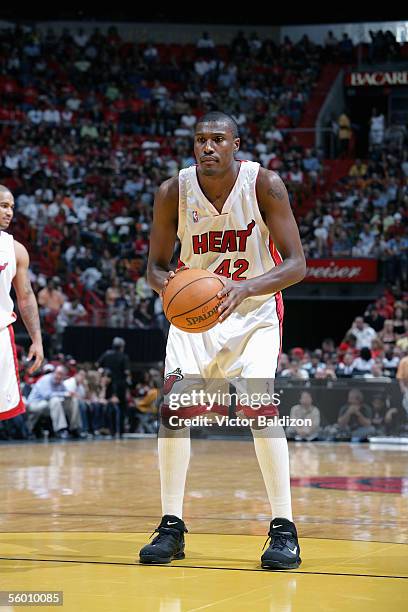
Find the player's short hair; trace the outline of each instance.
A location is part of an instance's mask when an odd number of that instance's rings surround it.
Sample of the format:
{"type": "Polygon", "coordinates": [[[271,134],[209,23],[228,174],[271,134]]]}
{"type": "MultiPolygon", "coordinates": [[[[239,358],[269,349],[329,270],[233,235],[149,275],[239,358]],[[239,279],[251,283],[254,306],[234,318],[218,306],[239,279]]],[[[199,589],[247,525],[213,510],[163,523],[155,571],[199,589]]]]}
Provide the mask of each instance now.
{"type": "Polygon", "coordinates": [[[198,125],[208,122],[222,122],[227,124],[230,128],[232,132],[234,138],[239,138],[239,131],[238,126],[235,120],[229,115],[223,112],[219,111],[211,111],[200,117],[196,125],[196,132],[198,125]]]}
{"type": "Polygon", "coordinates": [[[0,184],[0,192],[3,193],[11,193],[10,189],[4,185],[0,184]]]}

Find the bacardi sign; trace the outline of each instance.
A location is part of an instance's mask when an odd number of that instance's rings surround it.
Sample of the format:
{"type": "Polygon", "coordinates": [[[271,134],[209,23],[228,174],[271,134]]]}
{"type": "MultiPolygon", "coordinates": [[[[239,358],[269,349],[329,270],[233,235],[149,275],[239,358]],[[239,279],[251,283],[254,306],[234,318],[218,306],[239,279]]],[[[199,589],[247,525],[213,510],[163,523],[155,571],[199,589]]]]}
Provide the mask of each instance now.
{"type": "Polygon", "coordinates": [[[349,73],[346,77],[347,85],[352,86],[401,86],[408,85],[408,71],[375,71],[373,72],[355,72],[349,73]]]}
{"type": "Polygon", "coordinates": [[[339,259],[333,259],[311,259],[307,260],[307,273],[304,282],[343,282],[353,283],[370,282],[377,282],[377,260],[361,258],[339,259]]]}

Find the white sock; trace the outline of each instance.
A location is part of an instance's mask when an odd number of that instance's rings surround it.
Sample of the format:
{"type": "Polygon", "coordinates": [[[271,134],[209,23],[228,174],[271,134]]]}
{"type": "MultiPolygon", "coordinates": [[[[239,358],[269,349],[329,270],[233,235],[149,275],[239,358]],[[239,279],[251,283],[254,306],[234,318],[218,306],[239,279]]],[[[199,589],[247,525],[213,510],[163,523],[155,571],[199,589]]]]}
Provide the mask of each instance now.
{"type": "Polygon", "coordinates": [[[189,465],[191,444],[190,443],[190,433],[189,428],[184,428],[180,430],[173,430],[167,429],[162,426],[159,432],[158,445],[159,463],[161,486],[162,515],[168,514],[182,518],[184,493],[187,470],[189,465]]]}
{"type": "Polygon", "coordinates": [[[252,429],[254,441],[255,451],[265,484],[273,518],[285,518],[293,522],[291,502],[289,459],[288,446],[285,433],[282,426],[276,427],[267,427],[263,429],[252,429]]]}

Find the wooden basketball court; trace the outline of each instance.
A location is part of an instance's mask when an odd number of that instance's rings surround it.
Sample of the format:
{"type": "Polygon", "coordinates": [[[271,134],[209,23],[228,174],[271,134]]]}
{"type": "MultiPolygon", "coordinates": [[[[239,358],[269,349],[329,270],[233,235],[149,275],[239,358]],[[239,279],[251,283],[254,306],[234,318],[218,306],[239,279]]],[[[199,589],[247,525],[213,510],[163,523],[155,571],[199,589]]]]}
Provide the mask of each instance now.
{"type": "Polygon", "coordinates": [[[184,516],[189,532],[186,537],[186,559],[167,566],[139,566],[138,551],[156,527],[161,516],[155,439],[86,442],[2,444],[0,448],[1,484],[1,510],[0,591],[64,591],[64,600],[63,611],[141,611],[180,612],[201,610],[216,611],[377,611],[391,607],[396,612],[408,609],[408,452],[401,449],[375,449],[365,445],[297,443],[290,445],[294,513],[300,537],[303,563],[298,570],[271,572],[260,569],[259,559],[270,521],[266,494],[251,441],[193,440],[193,452],[187,485],[184,516]]]}

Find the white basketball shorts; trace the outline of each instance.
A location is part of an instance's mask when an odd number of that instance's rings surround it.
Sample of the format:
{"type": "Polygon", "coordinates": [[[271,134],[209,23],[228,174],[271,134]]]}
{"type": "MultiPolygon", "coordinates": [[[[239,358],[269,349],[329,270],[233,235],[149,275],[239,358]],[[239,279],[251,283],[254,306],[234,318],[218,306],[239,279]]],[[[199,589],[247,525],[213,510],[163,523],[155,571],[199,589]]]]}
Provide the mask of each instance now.
{"type": "Polygon", "coordinates": [[[21,396],[19,381],[18,366],[13,327],[11,325],[0,330],[0,361],[1,365],[0,370],[0,420],[6,420],[25,412],[25,405],[21,396]]]}
{"type": "MultiPolygon", "coordinates": [[[[218,385],[222,381],[235,385],[246,386],[256,380],[271,381],[272,386],[276,372],[281,346],[283,307],[281,296],[278,294],[246,314],[235,311],[223,322],[216,325],[211,329],[203,333],[193,334],[170,327],[166,351],[164,389],[164,406],[167,406],[167,396],[172,392],[184,393],[188,388],[188,379],[194,387],[197,380],[209,381],[209,387],[213,384],[218,385]]],[[[194,410],[194,414],[202,413],[204,409],[197,406],[194,410]]],[[[276,407],[270,407],[270,415],[276,414],[276,407]]],[[[225,407],[220,406],[219,412],[225,413],[225,407]]]]}

